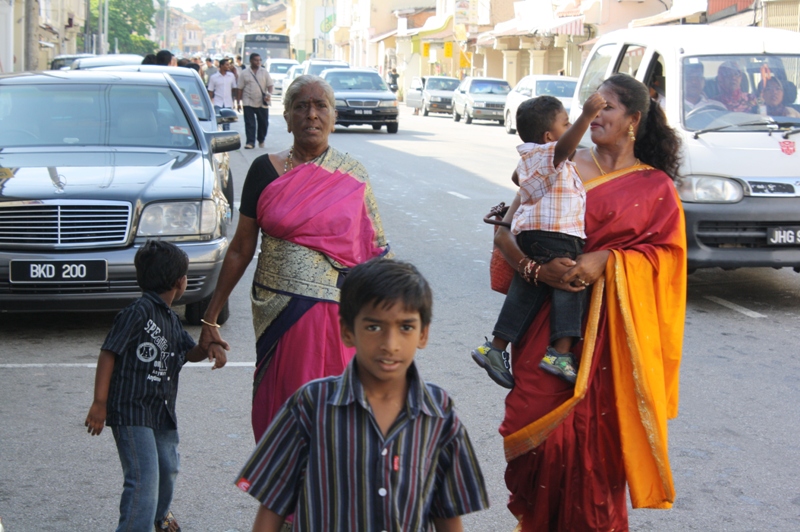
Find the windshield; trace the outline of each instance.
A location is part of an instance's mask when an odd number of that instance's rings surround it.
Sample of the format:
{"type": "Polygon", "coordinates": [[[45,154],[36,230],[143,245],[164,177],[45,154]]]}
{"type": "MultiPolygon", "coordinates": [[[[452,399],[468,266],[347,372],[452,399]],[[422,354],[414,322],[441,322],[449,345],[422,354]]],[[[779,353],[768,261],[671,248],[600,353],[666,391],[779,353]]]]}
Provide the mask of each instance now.
{"type": "Polygon", "coordinates": [[[504,95],[509,93],[511,89],[510,85],[506,81],[483,80],[474,80],[470,87],[469,92],[473,94],[489,94],[504,95]]]}
{"type": "Polygon", "coordinates": [[[201,83],[201,79],[187,76],[171,76],[189,102],[191,107],[198,119],[205,121],[210,120],[211,112],[206,106],[206,101],[201,91],[205,90],[201,83]]]}
{"type": "Polygon", "coordinates": [[[428,79],[426,85],[426,89],[429,90],[454,91],[460,83],[460,81],[456,79],[428,79]]]}
{"type": "Polygon", "coordinates": [[[731,55],[688,57],[683,60],[682,71],[683,99],[683,124],[689,130],[723,128],[727,131],[737,131],[745,127],[759,129],[770,127],[769,122],[774,121],[787,128],[800,126],[800,105],[798,101],[797,86],[800,81],[800,55],[770,55],[754,54],[750,55],[731,55]]]}
{"type": "Polygon", "coordinates": [[[78,146],[127,146],[169,148],[196,148],[197,144],[188,121],[181,106],[169,87],[139,85],[71,84],[28,85],[0,86],[0,147],[78,146]]]}
{"type": "Polygon", "coordinates": [[[295,64],[289,63],[271,63],[269,69],[269,74],[286,74],[289,70],[295,64]]]}
{"type": "Polygon", "coordinates": [[[545,80],[541,80],[536,82],[536,86],[535,95],[548,95],[563,98],[571,98],[574,94],[577,81],[545,80]]]}
{"type": "Polygon", "coordinates": [[[325,70],[335,68],[348,68],[348,64],[324,63],[314,64],[309,65],[308,72],[309,75],[314,75],[318,76],[325,70]]]}
{"type": "Polygon", "coordinates": [[[330,84],[335,91],[386,91],[389,90],[379,74],[366,72],[336,72],[327,74],[325,78],[330,84]]]}

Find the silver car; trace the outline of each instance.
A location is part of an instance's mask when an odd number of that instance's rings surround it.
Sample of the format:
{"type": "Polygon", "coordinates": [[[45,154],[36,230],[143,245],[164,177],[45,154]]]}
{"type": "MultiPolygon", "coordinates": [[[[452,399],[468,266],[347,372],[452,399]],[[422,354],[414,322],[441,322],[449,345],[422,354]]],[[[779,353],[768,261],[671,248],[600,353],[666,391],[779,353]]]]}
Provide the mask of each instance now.
{"type": "Polygon", "coordinates": [[[421,83],[413,83],[409,89],[406,98],[406,104],[411,107],[417,108],[421,108],[425,117],[432,113],[445,113],[450,114],[453,110],[453,96],[460,83],[459,79],[453,77],[441,76],[429,76],[421,78],[421,83]]]}
{"type": "Polygon", "coordinates": [[[473,119],[498,121],[500,125],[504,125],[504,110],[506,98],[511,89],[507,81],[498,78],[466,77],[455,91],[454,99],[453,118],[458,123],[463,115],[466,124],[472,123],[473,119]]]}
{"type": "MultiPolygon", "coordinates": [[[[137,248],[149,238],[173,241],[189,255],[188,288],[178,304],[186,304],[187,322],[197,325],[210,299],[228,244],[227,234],[231,211],[215,168],[214,154],[240,148],[238,132],[204,130],[176,82],[169,75],[97,71],[92,70],[0,75],[0,214],[0,311],[113,310],[121,308],[140,295],[133,260],[137,248]]],[[[220,320],[228,318],[227,308],[220,320]]]]}

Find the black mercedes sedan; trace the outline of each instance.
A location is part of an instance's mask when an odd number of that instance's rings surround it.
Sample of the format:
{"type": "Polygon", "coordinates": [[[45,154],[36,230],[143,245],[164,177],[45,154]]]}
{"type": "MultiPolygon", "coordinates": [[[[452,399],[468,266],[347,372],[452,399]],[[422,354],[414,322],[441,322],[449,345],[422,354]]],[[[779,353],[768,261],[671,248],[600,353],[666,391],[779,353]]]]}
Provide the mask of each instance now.
{"type": "Polygon", "coordinates": [[[369,69],[327,69],[321,75],[334,89],[337,114],[336,124],[345,126],[358,125],[371,125],[374,130],[379,130],[385,125],[389,133],[397,133],[399,128],[397,99],[377,72],[369,69]]]}
{"type": "MultiPolygon", "coordinates": [[[[189,255],[188,289],[177,305],[185,304],[187,322],[198,325],[210,298],[228,246],[227,233],[232,211],[224,195],[214,154],[238,149],[241,143],[237,132],[204,130],[180,88],[168,74],[87,71],[12,74],[0,76],[0,312],[64,310],[117,310],[141,294],[135,278],[134,254],[147,239],[171,240],[189,255]]],[[[227,319],[227,308],[219,318],[227,319]]]]}

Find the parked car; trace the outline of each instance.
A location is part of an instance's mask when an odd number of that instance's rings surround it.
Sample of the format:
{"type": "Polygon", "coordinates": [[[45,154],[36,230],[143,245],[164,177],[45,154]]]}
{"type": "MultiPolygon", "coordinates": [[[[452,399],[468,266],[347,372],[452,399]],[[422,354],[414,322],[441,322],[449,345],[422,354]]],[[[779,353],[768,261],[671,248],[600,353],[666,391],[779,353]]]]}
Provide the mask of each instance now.
{"type": "Polygon", "coordinates": [[[463,115],[466,124],[472,123],[473,119],[488,120],[497,120],[500,125],[504,124],[504,110],[506,98],[511,89],[507,81],[497,78],[473,77],[466,77],[455,91],[453,107],[453,119],[458,123],[463,115]]]}
{"type": "Polygon", "coordinates": [[[399,128],[397,98],[377,72],[371,69],[360,69],[341,68],[324,70],[322,77],[332,86],[335,95],[337,116],[336,124],[347,127],[351,125],[371,125],[374,130],[379,130],[385,125],[389,133],[397,133],[399,128]]]}
{"type": "Polygon", "coordinates": [[[550,75],[529,75],[521,79],[507,97],[504,112],[505,127],[508,134],[516,133],[516,115],[517,109],[522,102],[539,96],[547,95],[559,98],[569,115],[578,78],[550,75]]]}
{"type": "MultiPolygon", "coordinates": [[[[682,165],[676,186],[685,211],[689,268],[791,267],[800,272],[800,154],[796,149],[796,139],[800,138],[800,105],[795,84],[800,77],[800,34],[783,30],[747,27],[725,27],[684,25],[623,30],[606,34],[595,43],[580,76],[571,113],[573,121],[581,113],[583,104],[605,78],[618,72],[630,74],[656,91],[670,124],[682,138],[682,165]],[[727,99],[724,91],[737,91],[743,104],[736,110],[730,110],[721,100],[727,99]],[[782,96],[771,108],[765,104],[777,95],[767,78],[777,79],[782,96]]],[[[582,143],[589,145],[591,141],[587,135],[582,143]]]]}
{"type": "Polygon", "coordinates": [[[170,75],[95,71],[62,71],[0,75],[0,248],[0,311],[113,310],[121,308],[141,294],[135,277],[134,256],[138,247],[151,237],[172,241],[186,252],[190,260],[187,291],[177,304],[186,304],[186,321],[198,325],[209,302],[228,244],[227,234],[231,211],[214,168],[213,154],[238,149],[241,144],[237,132],[205,131],[177,84],[170,75]]]}
{"type": "MultiPolygon", "coordinates": [[[[200,75],[194,70],[189,68],[154,65],[121,65],[109,67],[101,67],[96,70],[109,71],[159,73],[169,74],[181,90],[204,131],[215,131],[220,130],[220,124],[238,122],[238,115],[233,109],[220,109],[217,113],[200,75]]],[[[233,175],[230,168],[228,152],[214,153],[215,169],[223,188],[223,192],[229,205],[233,206],[235,198],[233,175]]]]}
{"type": "Polygon", "coordinates": [[[421,78],[421,83],[413,83],[410,88],[406,97],[407,105],[412,107],[421,108],[424,116],[428,116],[430,112],[452,114],[453,106],[453,96],[460,83],[459,79],[453,77],[441,76],[428,76],[421,78]]]}
{"type": "Polygon", "coordinates": [[[293,80],[302,75],[303,71],[303,64],[299,64],[291,67],[287,72],[286,76],[284,80],[282,89],[286,90],[293,80]]]}
{"type": "Polygon", "coordinates": [[[337,60],[321,59],[310,59],[312,60],[307,60],[302,63],[303,70],[302,75],[313,75],[320,76],[326,69],[337,68],[349,68],[350,65],[346,62],[337,60]]]}
{"type": "Polygon", "coordinates": [[[69,69],[72,63],[77,59],[88,57],[94,57],[94,54],[86,53],[79,54],[67,54],[59,55],[53,58],[50,65],[50,70],[56,70],[69,69]]]}
{"type": "MultiPolygon", "coordinates": [[[[274,82],[273,94],[277,96],[281,95],[283,91],[284,81],[287,80],[287,74],[292,67],[299,64],[296,60],[277,58],[270,58],[267,63],[266,68],[274,82]]],[[[286,86],[288,87],[288,82],[286,86]]]]}
{"type": "Polygon", "coordinates": [[[112,54],[108,55],[93,56],[76,59],[70,66],[70,70],[83,70],[108,66],[129,65],[134,65],[141,64],[143,57],[135,54],[112,54]]]}

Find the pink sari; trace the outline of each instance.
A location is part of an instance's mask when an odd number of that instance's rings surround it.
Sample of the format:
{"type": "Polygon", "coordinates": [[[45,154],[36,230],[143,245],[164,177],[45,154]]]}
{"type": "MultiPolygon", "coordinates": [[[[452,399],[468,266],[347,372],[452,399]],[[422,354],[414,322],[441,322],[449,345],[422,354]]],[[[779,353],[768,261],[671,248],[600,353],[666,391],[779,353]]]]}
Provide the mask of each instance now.
{"type": "Polygon", "coordinates": [[[265,188],[258,201],[257,221],[262,231],[262,246],[251,294],[254,324],[257,340],[257,359],[254,387],[252,423],[257,442],[285,400],[304,384],[314,379],[341,374],[355,352],[344,346],[340,337],[338,319],[339,286],[349,268],[388,252],[380,219],[365,168],[351,157],[330,148],[316,160],[295,168],[276,179],[265,188]]]}

